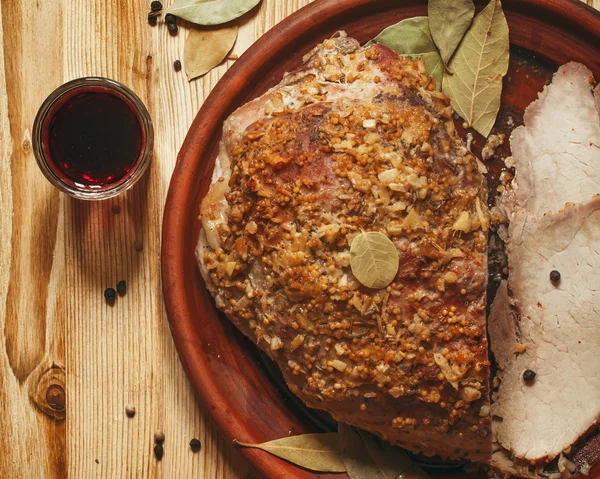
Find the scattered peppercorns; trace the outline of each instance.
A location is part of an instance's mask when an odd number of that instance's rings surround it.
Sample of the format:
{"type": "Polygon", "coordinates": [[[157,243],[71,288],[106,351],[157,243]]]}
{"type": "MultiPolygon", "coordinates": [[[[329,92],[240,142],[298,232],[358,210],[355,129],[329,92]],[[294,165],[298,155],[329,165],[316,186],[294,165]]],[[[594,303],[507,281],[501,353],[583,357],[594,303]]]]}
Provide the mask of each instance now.
{"type": "Polygon", "coordinates": [[[550,279],[553,283],[557,283],[560,281],[561,277],[560,271],[554,270],[550,272],[550,279]]]}
{"type": "Polygon", "coordinates": [[[157,16],[152,13],[149,13],[147,19],[148,17],[148,21],[149,25],[154,26],[158,25],[157,24],[157,16]]]}
{"type": "Polygon", "coordinates": [[[201,448],[201,443],[198,439],[194,438],[189,443],[191,448],[193,452],[198,452],[201,448]]]}
{"type": "Polygon", "coordinates": [[[136,411],[134,406],[130,404],[127,404],[125,408],[126,415],[130,418],[133,418],[135,415],[136,411]]]}
{"type": "Polygon", "coordinates": [[[177,20],[177,18],[175,15],[171,14],[166,14],[165,17],[165,22],[168,24],[176,24],[177,20]]]}
{"type": "Polygon", "coordinates": [[[123,296],[124,295],[125,295],[127,287],[126,282],[125,280],[120,280],[117,284],[116,289],[119,295],[123,296]]]}
{"type": "Polygon", "coordinates": [[[178,27],[176,23],[167,23],[167,28],[169,32],[170,35],[175,36],[178,34],[178,27]]]}
{"type": "Polygon", "coordinates": [[[179,72],[181,70],[182,66],[180,60],[175,60],[173,65],[176,72],[179,72]]]}
{"type": "Polygon", "coordinates": [[[107,302],[111,303],[114,302],[114,301],[116,297],[116,292],[114,288],[106,288],[104,292],[104,296],[107,302]]]}
{"type": "Polygon", "coordinates": [[[154,440],[157,444],[161,444],[164,442],[165,438],[165,436],[163,432],[161,431],[156,431],[154,434],[154,440]]]}
{"type": "Polygon", "coordinates": [[[162,10],[163,8],[163,6],[161,2],[157,0],[151,2],[151,11],[153,12],[157,12],[162,10]]]}
{"type": "Polygon", "coordinates": [[[525,371],[524,370],[523,377],[524,381],[528,382],[532,382],[535,378],[536,377],[536,373],[533,371],[529,369],[525,371]]]}
{"type": "Polygon", "coordinates": [[[160,444],[156,444],[154,447],[154,452],[155,456],[158,461],[162,461],[161,460],[163,456],[164,452],[163,446],[160,444]]]}

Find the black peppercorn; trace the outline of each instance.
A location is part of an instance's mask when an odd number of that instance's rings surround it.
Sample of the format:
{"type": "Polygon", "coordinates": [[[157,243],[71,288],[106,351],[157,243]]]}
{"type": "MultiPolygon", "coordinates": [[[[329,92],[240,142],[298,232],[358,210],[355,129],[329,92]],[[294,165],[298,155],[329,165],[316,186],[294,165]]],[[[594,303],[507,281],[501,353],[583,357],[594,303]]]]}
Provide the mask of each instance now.
{"type": "Polygon", "coordinates": [[[163,8],[163,6],[161,2],[157,0],[151,2],[151,11],[153,12],[157,12],[162,10],[163,8]]]}
{"type": "Polygon", "coordinates": [[[550,272],[550,280],[554,283],[556,283],[560,281],[561,277],[560,271],[554,270],[550,272]]]}
{"type": "Polygon", "coordinates": [[[167,28],[171,36],[176,36],[178,33],[178,27],[176,23],[167,23],[167,28]]]}
{"type": "Polygon", "coordinates": [[[534,371],[527,369],[523,374],[523,378],[526,382],[530,382],[534,380],[536,376],[536,374],[534,371]]]}
{"type": "Polygon", "coordinates": [[[116,288],[117,292],[122,296],[125,295],[127,286],[126,285],[126,281],[124,280],[122,280],[118,282],[116,288]]]}
{"type": "Polygon", "coordinates": [[[175,60],[173,65],[176,72],[179,72],[181,70],[182,66],[180,60],[175,60]]]}
{"type": "Polygon", "coordinates": [[[201,443],[198,439],[194,438],[189,443],[191,448],[193,452],[198,452],[201,448],[201,443]]]}
{"type": "Polygon", "coordinates": [[[154,447],[154,452],[155,456],[158,461],[161,461],[162,457],[163,457],[164,451],[162,444],[156,444],[154,447]]]}
{"type": "Polygon", "coordinates": [[[157,16],[156,16],[151,13],[149,13],[148,16],[148,23],[152,26],[156,26],[157,24],[157,16]]]}
{"type": "Polygon", "coordinates": [[[166,14],[164,19],[167,24],[171,24],[175,25],[177,21],[177,17],[175,15],[171,14],[166,14]]]}
{"type": "Polygon", "coordinates": [[[116,297],[116,293],[115,289],[111,288],[106,288],[104,292],[104,296],[106,300],[106,301],[110,302],[114,301],[116,297]]]}

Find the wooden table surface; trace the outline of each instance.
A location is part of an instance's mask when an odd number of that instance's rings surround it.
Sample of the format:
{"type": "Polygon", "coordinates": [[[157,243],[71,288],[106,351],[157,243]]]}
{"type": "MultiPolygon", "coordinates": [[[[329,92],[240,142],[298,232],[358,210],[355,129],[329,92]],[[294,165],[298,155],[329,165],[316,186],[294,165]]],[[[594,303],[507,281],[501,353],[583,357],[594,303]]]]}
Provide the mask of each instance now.
{"type": "MultiPolygon", "coordinates": [[[[181,28],[178,37],[170,37],[164,25],[149,27],[146,18],[150,0],[0,0],[0,281],[0,478],[105,477],[225,478],[247,478],[249,468],[232,447],[224,441],[195,400],[174,348],[163,304],[160,279],[159,252],[163,206],[177,152],[198,108],[233,60],[229,60],[200,80],[188,83],[183,72],[175,73],[172,62],[182,58],[186,30],[181,28]],[[155,124],[154,158],[148,173],[133,189],[118,198],[102,202],[79,202],[59,193],[44,178],[35,163],[31,142],[32,121],[41,103],[52,90],[70,79],[94,75],[113,78],[132,88],[146,103],[155,124]],[[102,291],[122,279],[127,280],[127,294],[108,307],[102,291]],[[157,463],[152,452],[154,431],[165,432],[164,458],[157,463]],[[194,436],[202,441],[202,450],[194,455],[188,444],[194,436]],[[127,404],[136,406],[135,418],[128,418],[124,412],[127,404]]],[[[240,20],[240,32],[233,53],[240,54],[270,27],[311,0],[263,0],[260,6],[240,20]]],[[[586,1],[600,10],[600,0],[586,1]]]]}

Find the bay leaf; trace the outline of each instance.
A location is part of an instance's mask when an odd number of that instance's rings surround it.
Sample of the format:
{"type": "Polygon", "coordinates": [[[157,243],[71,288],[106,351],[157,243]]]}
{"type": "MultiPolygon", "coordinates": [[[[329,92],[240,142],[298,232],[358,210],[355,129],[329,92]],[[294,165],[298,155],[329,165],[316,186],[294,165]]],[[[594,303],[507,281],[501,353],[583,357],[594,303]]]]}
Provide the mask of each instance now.
{"type": "Polygon", "coordinates": [[[450,97],[453,109],[471,126],[486,138],[489,134],[494,124],[499,110],[502,90],[502,79],[507,74],[509,59],[509,31],[500,0],[492,0],[475,18],[458,48],[449,65],[454,74],[444,73],[443,92],[450,97]]]}
{"type": "Polygon", "coordinates": [[[371,434],[342,423],[338,423],[338,435],[341,457],[350,479],[429,479],[428,475],[417,466],[402,449],[390,445],[371,434]]]}
{"type": "Polygon", "coordinates": [[[394,279],[397,273],[399,266],[399,257],[398,252],[394,244],[387,236],[379,232],[362,232],[355,236],[351,243],[350,252],[350,261],[352,272],[358,281],[369,288],[381,289],[387,287],[394,279]]]}
{"type": "Polygon", "coordinates": [[[260,444],[252,444],[236,441],[236,444],[245,447],[261,449],[273,455],[310,470],[321,472],[346,472],[345,467],[341,459],[337,433],[323,433],[321,434],[306,434],[288,437],[267,442],[260,444]]]}
{"type": "Polygon", "coordinates": [[[384,476],[396,479],[430,479],[430,476],[417,465],[408,455],[403,449],[393,446],[374,435],[361,430],[358,430],[365,447],[374,461],[378,466],[384,476]]]}
{"type": "Polygon", "coordinates": [[[472,22],[475,11],[475,7],[472,0],[429,0],[428,5],[428,14],[431,33],[434,41],[439,50],[444,65],[447,65],[472,22]]]}
{"type": "Polygon", "coordinates": [[[166,12],[193,23],[201,25],[219,25],[233,20],[248,12],[258,4],[261,0],[175,0],[166,10],[166,12]]]}
{"type": "Polygon", "coordinates": [[[238,30],[237,24],[233,23],[219,28],[192,28],[185,42],[184,49],[184,68],[189,81],[205,74],[218,65],[224,60],[236,41],[238,30]]]}
{"type": "Polygon", "coordinates": [[[432,75],[438,88],[441,88],[443,71],[443,63],[433,39],[430,31],[428,18],[424,16],[406,19],[385,29],[373,40],[395,51],[400,55],[413,60],[422,58],[425,64],[427,74],[432,75]]]}
{"type": "Polygon", "coordinates": [[[380,472],[377,466],[366,449],[359,433],[352,427],[343,423],[338,423],[338,438],[341,458],[346,469],[349,479],[387,479],[380,472]]]}

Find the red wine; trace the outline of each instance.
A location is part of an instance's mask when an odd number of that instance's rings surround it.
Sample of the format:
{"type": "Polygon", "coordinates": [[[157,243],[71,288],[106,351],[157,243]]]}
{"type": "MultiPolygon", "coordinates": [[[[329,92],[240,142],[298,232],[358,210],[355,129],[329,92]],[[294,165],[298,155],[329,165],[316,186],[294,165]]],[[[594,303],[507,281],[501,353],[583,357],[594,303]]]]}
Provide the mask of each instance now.
{"type": "Polygon", "coordinates": [[[44,147],[50,168],[64,181],[69,181],[77,185],[99,188],[108,187],[128,176],[134,169],[141,156],[144,135],[141,123],[137,112],[129,101],[117,93],[105,88],[92,86],[77,89],[70,95],[63,97],[47,116],[44,137],[44,147]]]}

